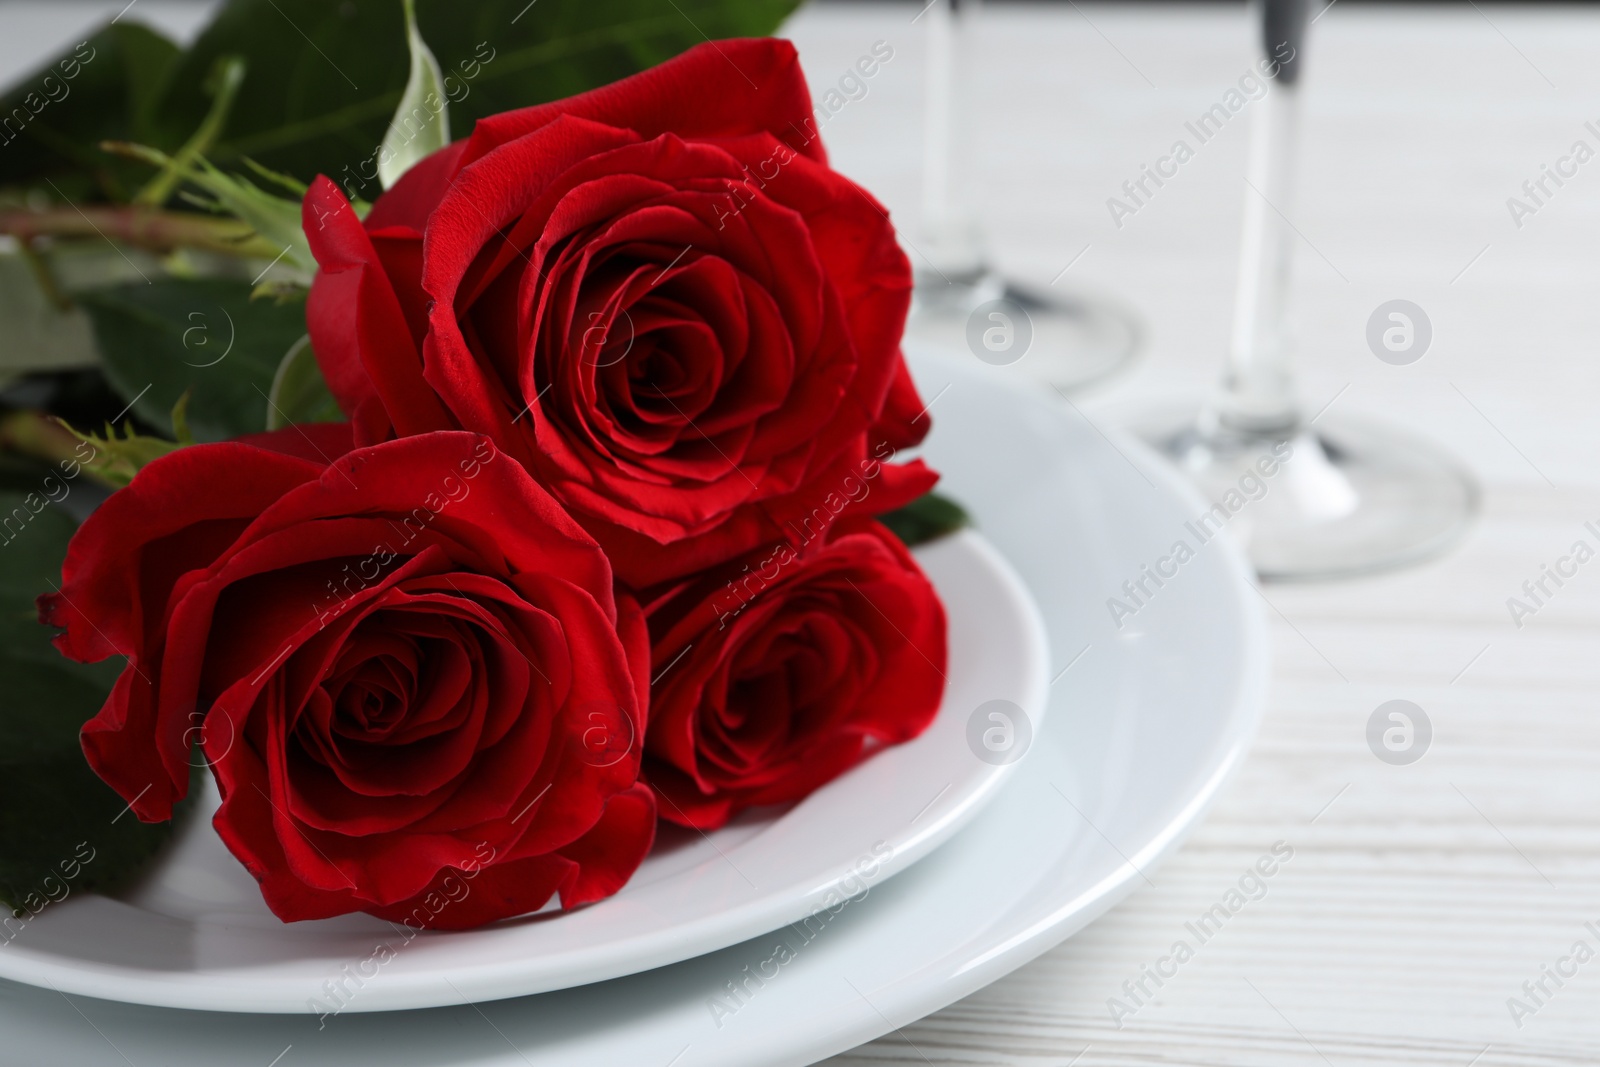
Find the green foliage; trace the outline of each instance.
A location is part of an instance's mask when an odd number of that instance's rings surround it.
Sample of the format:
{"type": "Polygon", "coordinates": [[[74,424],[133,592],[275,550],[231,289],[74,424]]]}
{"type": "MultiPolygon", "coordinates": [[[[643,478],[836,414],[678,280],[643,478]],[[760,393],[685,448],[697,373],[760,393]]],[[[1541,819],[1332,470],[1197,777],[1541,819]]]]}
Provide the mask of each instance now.
{"type": "MultiPolygon", "coordinates": [[[[377,195],[377,156],[409,80],[412,67],[401,0],[229,0],[187,52],[137,22],[137,9],[18,81],[0,100],[1,186],[56,187],[59,196],[126,201],[152,178],[147,170],[100,149],[101,142],[136,142],[174,153],[204,131],[209,159],[232,169],[246,157],[304,180],[325,172],[369,199],[377,195]],[[233,60],[242,61],[245,74],[219,133],[206,128],[217,99],[217,71],[233,60]]],[[[771,34],[799,0],[515,0],[416,0],[421,38],[439,62],[453,130],[460,137],[482,116],[593,89],[663,61],[707,39],[771,34]]]]}
{"type": "Polygon", "coordinates": [[[61,370],[93,366],[98,359],[88,321],[74,309],[64,308],[58,298],[60,286],[52,264],[46,266],[40,256],[0,251],[0,321],[5,324],[6,342],[0,345],[0,376],[42,370],[61,370]],[[42,285],[40,274],[48,269],[53,272],[42,285]],[[48,292],[46,284],[56,289],[48,292]]]}
{"type": "Polygon", "coordinates": [[[60,504],[38,492],[0,491],[0,677],[6,678],[6,697],[0,704],[0,900],[20,914],[37,910],[66,886],[69,892],[114,886],[130,875],[169,836],[169,824],[148,825],[123,812],[126,803],[92,773],[79,746],[78,731],[101,707],[123,665],[120,661],[85,666],[67,661],[49,645],[51,631],[37,622],[33,597],[58,585],[66,546],[76,526],[60,504]]]}
{"type": "Polygon", "coordinates": [[[422,159],[451,143],[447,92],[440,66],[421,36],[416,23],[414,0],[404,0],[407,42],[410,55],[408,80],[383,141],[378,160],[379,178],[384,188],[392,187],[405,172],[422,159]]]}
{"type": "Polygon", "coordinates": [[[141,189],[133,198],[134,203],[150,206],[159,206],[165,203],[180,182],[186,178],[195,161],[200,159],[224,128],[228,114],[242,84],[245,72],[244,62],[234,55],[219,58],[207,87],[212,99],[211,107],[198,129],[167,163],[159,174],[141,189]]]}
{"type": "Polygon", "coordinates": [[[878,520],[888,527],[906,546],[914,546],[934,540],[969,525],[971,521],[967,513],[959,504],[934,492],[929,492],[906,506],[879,516],[878,520]]]}
{"type": "Polygon", "coordinates": [[[33,185],[73,200],[91,196],[124,201],[147,176],[143,168],[103,152],[98,146],[105,140],[147,141],[155,136],[154,111],[180,58],[180,49],[161,35],[129,19],[110,25],[21,78],[0,100],[0,185],[33,185]]]}
{"type": "Polygon", "coordinates": [[[306,336],[297,341],[284,356],[273,379],[266,416],[266,429],[275,430],[296,424],[342,421],[343,414],[326,384],[310,344],[310,338],[306,336]]]}
{"type": "Polygon", "coordinates": [[[120,435],[115,427],[107,423],[104,435],[85,433],[67,427],[79,439],[93,446],[94,458],[82,464],[84,468],[97,482],[115,489],[129,485],[139,470],[149,463],[191,442],[182,440],[190,435],[182,412],[187,394],[174,409],[172,419],[179,442],[142,435],[125,423],[120,435]]]}
{"type": "MultiPolygon", "coordinates": [[[[355,190],[369,200],[377,195],[376,157],[409,78],[410,61],[400,0],[331,3],[326,0],[230,0],[173,70],[160,110],[163,139],[151,142],[166,148],[182,143],[203,119],[208,105],[201,86],[218,57],[235,54],[246,61],[248,75],[225,132],[208,155],[221,165],[246,157],[305,180],[323,172],[343,184],[363,179],[369,184],[355,190]]],[[[484,115],[556,99],[603,85],[653,65],[711,38],[770,34],[797,5],[797,0],[609,0],[484,0],[466,5],[454,0],[416,0],[420,33],[442,68],[454,135],[461,137],[484,115]]]]}
{"type": "Polygon", "coordinates": [[[90,317],[109,381],[142,421],[175,436],[169,412],[186,392],[191,393],[187,416],[196,441],[216,441],[265,430],[269,391],[284,353],[306,333],[304,304],[252,299],[249,283],[214,279],[166,278],[83,293],[79,298],[90,317]]]}
{"type": "MultiPolygon", "coordinates": [[[[391,129],[413,68],[402,0],[228,0],[187,51],[139,22],[136,9],[16,81],[0,99],[0,188],[37,189],[54,199],[130,201],[142,187],[147,199],[170,190],[170,178],[155,176],[139,162],[105,150],[104,143],[144,144],[176,156],[203,153],[226,170],[239,170],[248,158],[304,181],[323,173],[368,201],[378,194],[379,146],[389,139],[391,152],[411,137],[391,129]]],[[[459,138],[481,117],[586,91],[655,65],[706,39],[770,34],[798,5],[799,0],[486,0],[467,5],[453,0],[416,0],[416,20],[427,49],[438,60],[450,126],[459,138]]]]}
{"type": "MultiPolygon", "coordinates": [[[[308,286],[317,266],[301,224],[301,202],[305,188],[299,187],[293,200],[262,189],[242,176],[225,174],[197,152],[183,152],[172,158],[157,149],[139,144],[108,142],[103,146],[117,154],[149,163],[160,168],[160,174],[148,189],[169,178],[188,181],[210,195],[205,197],[186,192],[184,199],[209,211],[228,215],[245,223],[271,248],[280,250],[273,263],[281,262],[298,271],[300,284],[308,286]]],[[[295,190],[295,181],[246,159],[246,165],[272,183],[295,190]]]]}

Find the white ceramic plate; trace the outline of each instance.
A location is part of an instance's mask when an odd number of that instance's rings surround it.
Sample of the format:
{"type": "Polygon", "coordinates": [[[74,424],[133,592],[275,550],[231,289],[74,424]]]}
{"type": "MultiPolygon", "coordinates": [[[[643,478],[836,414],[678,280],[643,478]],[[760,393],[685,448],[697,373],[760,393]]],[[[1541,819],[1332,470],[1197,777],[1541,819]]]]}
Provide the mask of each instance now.
{"type": "Polygon", "coordinates": [[[98,997],[148,1004],[229,1011],[277,1012],[394,1010],[527,995],[635,973],[714,951],[806,916],[887,880],[946,840],[992,797],[1014,766],[981,761],[969,743],[968,719],[988,700],[1009,700],[1035,719],[1043,714],[1049,674],[1043,622],[1019,578],[982,537],[969,531],[917,549],[919,559],[941,595],[950,620],[946,694],[936,720],[914,741],[882,750],[785,811],[748,812],[716,832],[668,831],[631,881],[616,896],[569,914],[548,912],[464,932],[419,934],[364,915],[285,925],[269,913],[252,879],[224,848],[206,818],[192,820],[143,885],[119,899],[86,895],[52,905],[0,951],[0,976],[98,997]]]}
{"type": "Polygon", "coordinates": [[[946,489],[972,506],[985,533],[1017,568],[1042,606],[1060,676],[1051,687],[1052,716],[1001,796],[956,837],[917,866],[842,908],[810,941],[792,928],[649,973],[517,1000],[413,1012],[313,1018],[184,1012],[91,1000],[0,982],[0,1016],[7,1052],[21,1062],[69,1062],[90,1067],[260,1067],[381,1062],[394,1067],[797,1067],[868,1041],[984,986],[1068,937],[1135,888],[1195,824],[1249,744],[1263,695],[1267,666],[1264,628],[1243,560],[1230,541],[1209,541],[1119,632],[1104,601],[1182,536],[1182,523],[1204,508],[1192,491],[1135,442],[1090,426],[1074,411],[1026,389],[1011,388],[974,361],[918,357],[912,365],[936,418],[927,456],[946,473],[946,489]],[[757,986],[743,968],[759,974],[781,940],[793,955],[757,986]],[[726,1000],[728,982],[745,983],[738,1001],[726,1000]]]}

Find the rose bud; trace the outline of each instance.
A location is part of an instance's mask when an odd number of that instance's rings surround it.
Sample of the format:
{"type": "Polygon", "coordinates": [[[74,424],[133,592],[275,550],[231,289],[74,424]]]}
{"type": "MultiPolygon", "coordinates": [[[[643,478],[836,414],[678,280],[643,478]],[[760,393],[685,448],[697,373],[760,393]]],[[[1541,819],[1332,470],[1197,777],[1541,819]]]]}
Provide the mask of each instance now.
{"type": "Polygon", "coordinates": [[[914,738],[933,720],[943,696],[947,655],[945,612],[937,594],[906,548],[884,526],[856,518],[834,525],[830,541],[800,550],[782,542],[656,594],[646,606],[652,640],[652,712],[646,746],[645,776],[658,793],[663,819],[704,830],[716,828],[744,807],[792,803],[881,747],[914,738]]]}

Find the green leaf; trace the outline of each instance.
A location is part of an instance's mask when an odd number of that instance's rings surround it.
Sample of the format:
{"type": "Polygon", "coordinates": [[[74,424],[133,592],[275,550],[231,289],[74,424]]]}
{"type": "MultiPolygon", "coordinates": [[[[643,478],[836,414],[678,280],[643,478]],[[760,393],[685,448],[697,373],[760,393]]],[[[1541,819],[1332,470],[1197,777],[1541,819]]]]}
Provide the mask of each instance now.
{"type": "Polygon", "coordinates": [[[343,414],[327,385],[310,344],[309,336],[305,336],[295,343],[284,356],[273,379],[266,418],[266,429],[275,430],[296,424],[343,421],[343,414]]]}
{"type": "MultiPolygon", "coordinates": [[[[174,70],[162,106],[162,137],[149,143],[172,149],[202,121],[207,105],[201,86],[217,57],[232,54],[244,58],[249,71],[225,131],[208,156],[223,166],[245,156],[305,180],[321,172],[367,200],[376,197],[379,150],[410,76],[403,7],[395,0],[335,4],[322,0],[229,0],[174,70]]],[[[419,31],[438,59],[457,137],[484,115],[555,99],[603,85],[663,61],[706,39],[770,34],[797,5],[798,0],[564,0],[485,0],[468,4],[453,0],[416,0],[419,31]]]]}
{"type": "MultiPolygon", "coordinates": [[[[43,370],[62,370],[93,366],[98,360],[88,321],[80,312],[60,306],[40,282],[38,270],[50,271],[52,267],[39,257],[30,257],[14,252],[0,252],[0,321],[5,324],[5,343],[0,346],[0,374],[12,374],[43,370]]],[[[49,284],[59,286],[53,276],[49,284]]]]}
{"type": "MultiPolygon", "coordinates": [[[[0,490],[0,654],[28,656],[73,667],[48,645],[50,631],[38,623],[33,598],[52,589],[51,582],[59,583],[66,545],[77,525],[41,484],[38,490],[0,490]]],[[[0,743],[0,759],[9,747],[0,743]]]]}
{"type": "Polygon", "coordinates": [[[187,407],[191,394],[188,390],[175,403],[170,414],[170,420],[173,426],[176,443],[180,446],[187,446],[195,443],[194,438],[187,419],[187,407]]]}
{"type": "MultiPolygon", "coordinates": [[[[280,250],[270,266],[281,262],[293,269],[298,281],[308,286],[317,267],[302,226],[301,203],[266,191],[241,176],[224,173],[202,156],[192,153],[187,160],[169,156],[149,146],[124,142],[108,142],[105,147],[121,155],[151,163],[161,168],[161,179],[170,174],[193,183],[210,195],[211,199],[185,194],[193,203],[208,210],[229,214],[243,222],[272,247],[280,250]]],[[[293,180],[246,161],[259,173],[280,184],[293,184],[293,180]]]]}
{"type": "MultiPolygon", "coordinates": [[[[60,475],[48,483],[56,491],[46,494],[43,480],[37,489],[0,490],[0,673],[7,681],[6,699],[0,703],[0,784],[13,766],[33,759],[71,751],[82,761],[77,740],[80,725],[99,710],[122,668],[122,660],[80,665],[63,657],[50,643],[55,631],[39,623],[34,599],[58,588],[67,545],[78,526],[63,506],[68,495],[82,488],[60,475]]],[[[0,836],[0,860],[5,859],[4,838],[0,836]]]]}
{"type": "Polygon", "coordinates": [[[134,203],[157,207],[165,203],[173,191],[221,133],[245,74],[243,61],[233,55],[219,58],[208,85],[213,101],[205,119],[159,174],[140,190],[133,198],[134,203]]]}
{"type": "Polygon", "coordinates": [[[56,182],[57,194],[74,200],[91,195],[122,197],[140,181],[139,168],[100,151],[98,145],[105,140],[150,140],[152,111],[180,57],[180,49],[168,39],[129,19],[108,26],[16,81],[0,100],[0,185],[36,185],[49,191],[48,181],[56,182]]]}
{"type": "Polygon", "coordinates": [[[306,333],[303,304],[253,300],[249,283],[223,280],[170,278],[85,292],[78,299],[89,314],[110,383],[143,422],[176,436],[169,413],[183,394],[192,391],[188,416],[195,440],[214,441],[262,431],[266,424],[267,398],[283,353],[306,333]]]}
{"type": "Polygon", "coordinates": [[[174,408],[171,416],[178,442],[141,435],[125,423],[120,438],[115,428],[107,424],[104,436],[82,433],[68,426],[69,431],[80,440],[93,446],[93,457],[82,464],[84,470],[102,484],[119,489],[131,483],[140,469],[152,461],[192,442],[183,440],[190,435],[185,417],[186,393],[174,408]]]}
{"type": "MultiPolygon", "coordinates": [[[[60,900],[74,892],[115,889],[129,880],[171,835],[171,823],[145,824],[125,810],[125,801],[95,776],[80,751],[66,751],[5,768],[0,779],[0,899],[18,919],[43,910],[51,900],[60,900]]],[[[0,927],[11,937],[24,933],[14,921],[0,927]]]]}
{"type": "Polygon", "coordinates": [[[878,520],[888,527],[908,547],[919,545],[944,536],[971,524],[970,516],[959,504],[934,492],[930,492],[901,508],[878,516],[878,520]]]}
{"type": "Polygon", "coordinates": [[[378,160],[378,174],[384,189],[392,187],[407,170],[422,159],[450,143],[450,131],[448,101],[439,64],[423,40],[416,25],[414,0],[403,0],[410,64],[407,84],[383,141],[378,160]]]}
{"type": "MultiPolygon", "coordinates": [[[[42,910],[50,900],[93,888],[112,888],[134,873],[170,834],[170,824],[144,824],[125,812],[125,802],[90,770],[78,743],[79,729],[100,709],[123,663],[118,661],[86,666],[67,661],[49,645],[51,631],[37,622],[32,598],[58,584],[66,546],[76,526],[60,505],[37,492],[0,492],[0,676],[6,679],[6,697],[0,704],[0,899],[18,915],[42,910]]],[[[19,936],[24,930],[14,922],[0,924],[0,937],[19,936]]]]}

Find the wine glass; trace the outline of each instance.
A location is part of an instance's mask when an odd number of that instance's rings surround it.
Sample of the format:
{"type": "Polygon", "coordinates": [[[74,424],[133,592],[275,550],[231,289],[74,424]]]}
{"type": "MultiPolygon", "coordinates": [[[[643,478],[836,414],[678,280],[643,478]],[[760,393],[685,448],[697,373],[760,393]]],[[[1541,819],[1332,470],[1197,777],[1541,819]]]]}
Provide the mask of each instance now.
{"type": "Polygon", "coordinates": [[[953,147],[965,143],[973,73],[973,24],[981,5],[975,0],[932,0],[916,18],[923,22],[928,44],[922,206],[923,224],[915,247],[915,286],[907,336],[947,347],[969,348],[988,362],[1005,365],[1030,357],[1018,369],[1067,393],[1098,380],[1126,365],[1140,346],[1140,329],[1132,314],[1108,302],[1048,286],[1028,285],[1002,275],[988,257],[983,237],[966,195],[969,186],[953,147]],[[986,344],[982,339],[1002,336],[1003,342],[986,344]]]}
{"type": "MultiPolygon", "coordinates": [[[[1286,309],[1291,254],[1297,234],[1285,214],[1291,210],[1308,0],[1259,0],[1259,45],[1269,91],[1254,106],[1233,334],[1226,370],[1216,395],[1197,412],[1174,418],[1155,417],[1133,427],[1197,482],[1212,507],[1209,522],[1232,529],[1245,546],[1260,577],[1269,581],[1353,576],[1415,563],[1443,551],[1464,533],[1477,509],[1479,493],[1475,480],[1450,457],[1426,443],[1386,425],[1317,412],[1308,417],[1294,390],[1286,309]]],[[[1416,322],[1401,309],[1391,315],[1396,346],[1413,344],[1416,322]]]]}

